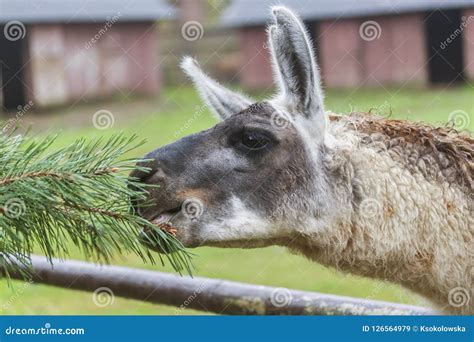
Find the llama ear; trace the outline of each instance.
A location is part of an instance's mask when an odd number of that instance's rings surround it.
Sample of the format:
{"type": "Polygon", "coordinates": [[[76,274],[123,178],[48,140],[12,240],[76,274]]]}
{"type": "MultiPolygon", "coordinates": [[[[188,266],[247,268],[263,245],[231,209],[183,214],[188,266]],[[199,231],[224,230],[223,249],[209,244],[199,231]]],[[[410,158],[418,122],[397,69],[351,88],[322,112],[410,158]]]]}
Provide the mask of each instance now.
{"type": "Polygon", "coordinates": [[[185,57],[182,61],[181,66],[187,75],[191,78],[201,97],[204,101],[218,117],[218,118],[225,119],[236,113],[237,113],[248,107],[253,102],[246,97],[238,93],[232,91],[224,87],[204,73],[194,59],[190,57],[185,57]]]}
{"type": "Polygon", "coordinates": [[[276,22],[268,28],[268,37],[273,64],[274,72],[279,89],[281,98],[290,111],[304,114],[308,118],[312,117],[323,124],[325,121],[324,115],[323,96],[320,83],[320,78],[313,53],[312,46],[303,24],[293,12],[286,8],[281,6],[276,6],[271,8],[276,22]]]}

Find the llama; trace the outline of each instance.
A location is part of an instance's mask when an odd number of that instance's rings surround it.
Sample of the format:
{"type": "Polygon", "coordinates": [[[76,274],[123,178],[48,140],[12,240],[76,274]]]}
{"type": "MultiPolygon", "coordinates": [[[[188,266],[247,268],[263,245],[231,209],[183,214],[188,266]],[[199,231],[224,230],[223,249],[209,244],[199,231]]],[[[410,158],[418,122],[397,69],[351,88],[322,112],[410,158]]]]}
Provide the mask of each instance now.
{"type": "Polygon", "coordinates": [[[172,233],[187,247],[207,246],[253,248],[275,245],[283,246],[312,260],[345,272],[394,282],[425,296],[444,312],[459,314],[474,314],[473,283],[474,220],[472,216],[473,202],[474,139],[469,134],[419,123],[381,118],[371,114],[334,115],[325,111],[319,73],[307,33],[300,19],[286,7],[272,7],[274,22],[268,29],[268,42],[278,94],[268,101],[255,102],[248,97],[225,88],[202,71],[195,60],[188,57],[183,60],[182,67],[194,83],[206,104],[222,121],[212,128],[186,137],[149,153],[143,165],[150,168],[151,172],[135,171],[131,175],[146,183],[161,185],[151,189],[148,195],[155,205],[138,207],[139,214],[172,233]]]}

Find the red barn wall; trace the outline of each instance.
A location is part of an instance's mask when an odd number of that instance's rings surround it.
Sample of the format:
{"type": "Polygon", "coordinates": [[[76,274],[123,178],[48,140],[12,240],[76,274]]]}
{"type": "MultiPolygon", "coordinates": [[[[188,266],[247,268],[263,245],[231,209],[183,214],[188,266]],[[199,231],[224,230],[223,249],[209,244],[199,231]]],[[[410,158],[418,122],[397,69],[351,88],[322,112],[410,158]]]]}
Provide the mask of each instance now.
{"type": "Polygon", "coordinates": [[[317,57],[324,82],[327,86],[336,87],[350,87],[360,83],[360,81],[363,77],[363,69],[362,52],[360,48],[359,25],[359,20],[350,19],[341,21],[333,25],[328,21],[320,24],[317,34],[320,48],[316,51],[317,57]]]}
{"type": "MultiPolygon", "coordinates": [[[[376,21],[380,27],[380,34],[379,38],[369,41],[362,39],[359,32],[360,27],[367,19],[348,19],[336,21],[330,20],[320,22],[315,35],[318,39],[318,46],[317,57],[325,85],[329,87],[344,87],[377,86],[391,84],[425,84],[429,78],[426,63],[427,59],[423,14],[407,14],[394,17],[379,17],[371,20],[376,21]]],[[[266,87],[272,84],[271,73],[268,54],[259,52],[266,43],[265,31],[263,27],[256,28],[244,28],[240,30],[242,53],[243,57],[241,75],[242,85],[249,87],[266,87]]]]}
{"type": "Polygon", "coordinates": [[[273,85],[269,51],[267,45],[267,39],[265,29],[262,27],[253,27],[251,28],[243,28],[239,30],[241,53],[241,66],[237,76],[244,87],[251,88],[265,88],[273,85]]]}
{"type": "Polygon", "coordinates": [[[463,16],[465,17],[466,28],[465,26],[463,33],[464,45],[464,52],[465,56],[464,58],[465,72],[467,77],[474,80],[474,9],[468,9],[463,12],[463,16]]]}
{"type": "Polygon", "coordinates": [[[371,20],[378,24],[379,30],[376,26],[375,36],[368,36],[364,40],[359,32],[368,19],[357,19],[345,20],[337,22],[329,21],[322,22],[319,29],[320,61],[323,78],[329,87],[343,87],[374,86],[409,83],[424,84],[428,79],[428,73],[426,65],[427,58],[423,17],[420,13],[393,17],[379,17],[371,20]]]}
{"type": "Polygon", "coordinates": [[[96,98],[119,93],[127,95],[133,93],[156,94],[159,89],[160,71],[156,60],[157,52],[157,41],[152,23],[117,23],[101,34],[104,25],[90,24],[70,24],[34,25],[29,28],[28,35],[29,52],[30,60],[28,74],[28,80],[31,96],[37,106],[44,106],[76,101],[82,98],[96,98]]]}
{"type": "Polygon", "coordinates": [[[428,59],[426,48],[424,24],[423,15],[418,14],[393,17],[380,18],[381,34],[380,38],[372,42],[364,41],[365,63],[365,72],[367,84],[376,86],[380,84],[401,84],[408,83],[425,84],[428,80],[428,70],[425,64],[428,59]],[[370,61],[372,51],[379,55],[379,59],[370,61]]]}

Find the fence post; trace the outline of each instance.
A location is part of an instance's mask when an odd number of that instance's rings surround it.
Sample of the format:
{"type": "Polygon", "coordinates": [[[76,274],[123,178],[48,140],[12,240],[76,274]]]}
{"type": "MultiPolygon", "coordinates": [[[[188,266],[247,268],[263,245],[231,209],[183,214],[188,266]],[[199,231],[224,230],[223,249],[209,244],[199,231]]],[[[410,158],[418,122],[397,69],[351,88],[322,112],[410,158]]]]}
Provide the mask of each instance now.
{"type": "MultiPolygon", "coordinates": [[[[33,282],[66,288],[92,292],[101,287],[106,287],[116,296],[178,307],[176,313],[185,308],[189,308],[218,314],[289,315],[437,315],[435,311],[419,307],[372,300],[362,299],[280,288],[247,284],[223,280],[198,277],[182,277],[167,273],[116,266],[101,266],[86,262],[70,260],[66,261],[53,260],[53,267],[46,258],[41,256],[32,256],[33,271],[33,282]]],[[[10,273],[14,279],[24,279],[21,273],[10,273]]]]}

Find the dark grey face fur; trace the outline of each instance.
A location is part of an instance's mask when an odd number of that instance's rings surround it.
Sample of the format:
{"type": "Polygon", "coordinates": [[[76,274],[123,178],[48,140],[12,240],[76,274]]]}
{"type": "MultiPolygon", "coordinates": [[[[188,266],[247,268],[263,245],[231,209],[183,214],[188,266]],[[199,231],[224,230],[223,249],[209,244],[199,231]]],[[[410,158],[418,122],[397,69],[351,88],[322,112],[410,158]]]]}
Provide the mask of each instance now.
{"type": "Polygon", "coordinates": [[[302,24],[292,12],[283,7],[273,7],[275,23],[269,27],[269,43],[279,94],[271,100],[257,103],[240,94],[228,90],[202,72],[194,60],[187,58],[183,61],[182,67],[195,84],[200,94],[210,109],[223,120],[211,129],[189,136],[151,152],[145,158],[154,160],[147,165],[152,169],[148,174],[136,171],[131,174],[150,184],[159,184],[148,195],[153,205],[138,209],[141,215],[157,224],[167,222],[176,229],[175,234],[185,246],[193,247],[203,245],[249,247],[283,244],[292,233],[290,216],[298,212],[316,212],[320,209],[314,200],[309,205],[306,199],[315,198],[314,189],[319,189],[325,194],[320,163],[320,152],[325,133],[326,122],[318,74],[310,43],[302,24]]]}
{"type": "Polygon", "coordinates": [[[310,180],[307,151],[304,143],[295,127],[289,123],[280,128],[274,123],[276,111],[267,101],[251,105],[244,110],[226,119],[212,128],[183,138],[173,143],[157,149],[144,157],[153,161],[145,165],[152,169],[149,173],[134,172],[131,176],[139,177],[143,182],[160,185],[149,192],[154,206],[141,208],[141,215],[150,220],[158,218],[165,213],[173,212],[172,225],[177,228],[177,236],[186,246],[193,247],[214,242],[226,234],[220,231],[214,236],[210,231],[200,231],[206,227],[216,226],[215,230],[226,229],[226,221],[235,216],[233,202],[237,199],[256,215],[267,220],[269,225],[279,217],[278,209],[287,194],[299,192],[310,180]],[[182,207],[186,200],[200,213],[195,216],[186,213],[187,208],[182,207]]]}

